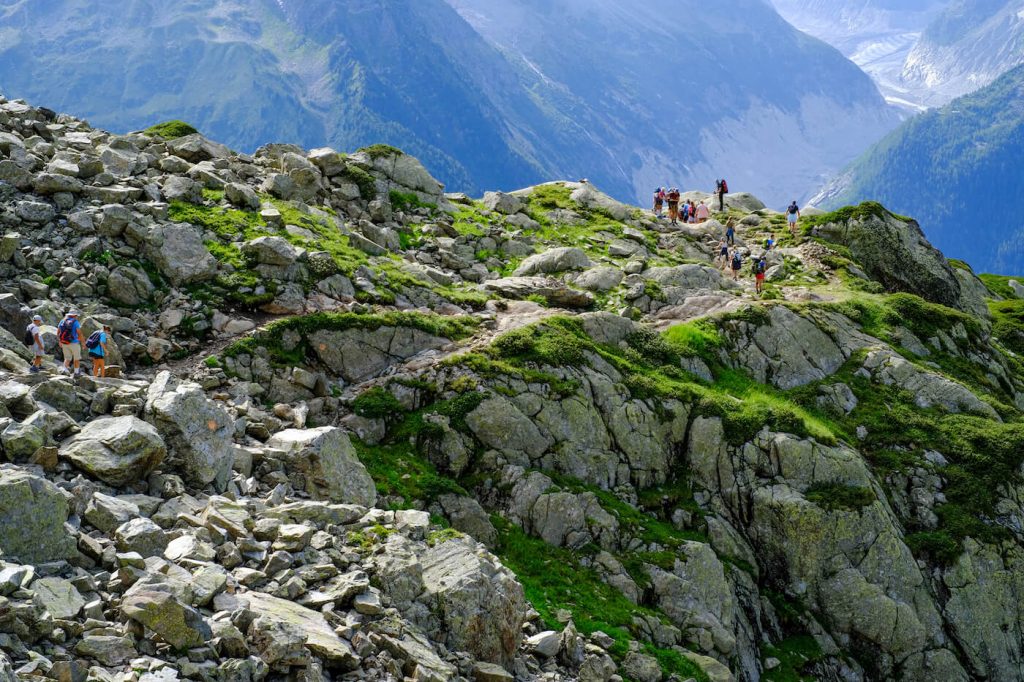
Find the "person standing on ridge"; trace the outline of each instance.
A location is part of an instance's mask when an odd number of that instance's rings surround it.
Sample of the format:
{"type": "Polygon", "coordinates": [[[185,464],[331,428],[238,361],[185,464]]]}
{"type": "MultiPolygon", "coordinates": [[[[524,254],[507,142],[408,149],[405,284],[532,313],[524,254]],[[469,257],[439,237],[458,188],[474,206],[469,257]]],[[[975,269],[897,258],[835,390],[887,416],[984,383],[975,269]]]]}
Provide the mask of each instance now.
{"type": "Polygon", "coordinates": [[[655,190],[654,199],[653,212],[656,217],[661,217],[665,198],[665,191],[660,187],[655,190]]]}
{"type": "Polygon", "coordinates": [[[72,363],[75,376],[81,376],[81,364],[82,350],[81,325],[78,319],[78,312],[72,309],[59,324],[57,328],[58,341],[64,358],[61,372],[69,375],[72,363]]]}
{"type": "Polygon", "coordinates": [[[725,212],[724,200],[724,196],[729,192],[727,181],[723,178],[718,182],[717,186],[717,190],[719,202],[719,212],[725,212]]]}
{"type": "Polygon", "coordinates": [[[797,237],[797,223],[801,216],[799,207],[795,199],[787,209],[787,219],[790,231],[793,237],[797,237]]]}
{"type": "Polygon", "coordinates": [[[44,345],[41,337],[43,320],[42,316],[37,314],[33,316],[32,323],[26,328],[26,340],[31,339],[31,345],[29,346],[33,353],[33,360],[29,370],[30,373],[39,373],[42,369],[42,361],[45,354],[44,345]]]}
{"type": "Polygon", "coordinates": [[[667,194],[668,210],[670,220],[672,225],[677,225],[679,216],[680,191],[676,188],[671,188],[667,194]]]}

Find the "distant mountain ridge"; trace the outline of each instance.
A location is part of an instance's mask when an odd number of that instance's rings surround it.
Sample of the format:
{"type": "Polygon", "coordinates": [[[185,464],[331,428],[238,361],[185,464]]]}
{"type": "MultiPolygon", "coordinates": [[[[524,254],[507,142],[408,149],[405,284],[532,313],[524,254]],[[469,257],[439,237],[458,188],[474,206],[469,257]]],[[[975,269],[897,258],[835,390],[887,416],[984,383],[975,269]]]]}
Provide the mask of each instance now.
{"type": "Polygon", "coordinates": [[[147,0],[108,3],[97,0],[0,0],[0,91],[85,116],[98,125],[121,131],[143,128],[162,119],[179,118],[241,150],[250,151],[271,140],[350,150],[376,142],[392,143],[416,155],[453,190],[512,189],[552,177],[586,177],[619,198],[644,201],[655,186],[667,183],[706,190],[720,174],[776,205],[819,185],[897,122],[868,78],[831,48],[793,30],[762,0],[744,0],[711,8],[690,0],[681,5],[655,0],[638,8],[621,0],[476,3],[435,0],[224,0],[163,3],[147,0]],[[471,11],[482,17],[520,17],[509,31],[521,44],[510,45],[481,21],[465,21],[471,11]],[[684,24],[670,18],[691,16],[684,24]]]}
{"type": "Polygon", "coordinates": [[[931,241],[949,256],[967,260],[979,271],[1014,273],[1024,269],[1024,176],[1020,171],[1020,160],[1024,151],[1024,64],[1005,74],[990,86],[913,119],[883,139],[814,198],[814,202],[828,208],[868,199],[878,200],[899,213],[917,216],[931,241]]]}
{"type": "Polygon", "coordinates": [[[872,76],[890,102],[910,110],[941,106],[960,96],[986,86],[1003,73],[1024,61],[1024,0],[771,0],[779,12],[798,28],[835,46],[872,76]]]}

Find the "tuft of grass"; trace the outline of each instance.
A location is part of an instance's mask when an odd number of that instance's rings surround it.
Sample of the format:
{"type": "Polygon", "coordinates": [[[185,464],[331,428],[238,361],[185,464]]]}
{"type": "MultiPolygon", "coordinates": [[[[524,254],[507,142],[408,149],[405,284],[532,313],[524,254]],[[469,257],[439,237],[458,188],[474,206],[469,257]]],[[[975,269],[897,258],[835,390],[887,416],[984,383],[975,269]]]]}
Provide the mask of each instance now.
{"type": "Polygon", "coordinates": [[[367,445],[357,440],[353,440],[357,455],[374,481],[379,495],[389,500],[389,507],[393,509],[407,509],[417,505],[428,504],[445,494],[467,495],[467,491],[451,478],[439,474],[434,466],[416,451],[408,442],[374,446],[367,445]]]}
{"type": "Polygon", "coordinates": [[[706,319],[692,322],[676,325],[665,331],[663,335],[665,340],[680,356],[699,358],[707,362],[714,363],[717,358],[717,353],[724,343],[718,328],[711,320],[706,319]]]}
{"type": "Polygon", "coordinates": [[[377,194],[376,182],[371,174],[363,169],[353,164],[346,164],[340,176],[355,184],[359,189],[361,198],[367,201],[371,201],[376,198],[377,194]]]}
{"type": "Polygon", "coordinates": [[[158,136],[166,140],[171,140],[197,133],[199,131],[189,124],[179,120],[171,120],[151,126],[144,131],[145,134],[151,136],[158,136]]]}
{"type": "Polygon", "coordinates": [[[857,511],[874,503],[877,499],[874,493],[870,488],[851,486],[840,483],[820,483],[812,486],[805,493],[806,499],[825,509],[832,511],[836,510],[857,511]]]}
{"type": "Polygon", "coordinates": [[[373,160],[395,156],[400,156],[404,154],[400,149],[386,144],[375,144],[359,149],[358,151],[366,154],[373,160]]]}
{"type": "Polygon", "coordinates": [[[359,416],[370,419],[393,419],[404,414],[405,410],[403,406],[394,396],[391,392],[381,387],[373,387],[359,395],[351,404],[352,411],[359,416]]]}
{"type": "Polygon", "coordinates": [[[389,191],[389,198],[393,209],[407,213],[417,209],[421,209],[437,210],[437,204],[422,201],[415,193],[406,193],[395,190],[389,191]]]}

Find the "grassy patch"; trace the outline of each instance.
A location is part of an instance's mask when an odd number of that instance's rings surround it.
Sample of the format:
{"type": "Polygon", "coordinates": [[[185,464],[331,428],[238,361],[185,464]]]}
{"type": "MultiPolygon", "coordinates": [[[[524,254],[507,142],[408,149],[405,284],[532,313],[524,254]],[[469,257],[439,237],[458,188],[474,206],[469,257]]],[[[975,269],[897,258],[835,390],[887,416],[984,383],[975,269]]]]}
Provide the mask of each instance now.
{"type": "Polygon", "coordinates": [[[437,210],[437,204],[422,201],[415,193],[406,193],[395,190],[389,191],[389,198],[393,209],[407,213],[417,209],[437,210]]]}
{"type": "MultiPolygon", "coordinates": [[[[529,537],[520,528],[495,515],[491,520],[499,532],[497,553],[505,565],[511,569],[523,585],[527,598],[539,614],[546,627],[557,630],[564,626],[556,617],[559,610],[569,611],[578,630],[586,636],[600,630],[616,640],[609,652],[619,661],[628,653],[630,640],[634,639],[633,616],[645,614],[659,615],[646,608],[632,604],[619,590],[604,583],[594,570],[580,565],[579,556],[568,550],[549,546],[544,541],[529,537]]],[[[646,644],[644,648],[658,659],[665,672],[704,681],[708,678],[697,666],[684,657],[646,644]]]]}
{"type": "Polygon", "coordinates": [[[696,357],[712,363],[716,362],[718,350],[723,346],[723,340],[718,328],[713,321],[706,319],[670,327],[663,335],[665,340],[682,357],[696,357]]]}
{"type": "Polygon", "coordinates": [[[1009,280],[1015,280],[1020,281],[1024,278],[1020,277],[1007,276],[988,274],[979,274],[978,277],[986,286],[989,291],[996,296],[1006,299],[1013,299],[1018,297],[1009,285],[1009,280]]]}
{"type": "Polygon", "coordinates": [[[815,484],[805,492],[805,498],[823,508],[831,511],[836,510],[857,511],[875,502],[877,498],[870,488],[852,486],[836,483],[828,483],[826,484],[815,484]]]}
{"type": "Polygon", "coordinates": [[[763,645],[762,650],[763,658],[774,657],[780,661],[780,665],[772,670],[766,670],[761,679],[765,682],[815,682],[818,678],[809,672],[809,667],[822,659],[824,655],[816,640],[811,635],[795,635],[773,645],[763,645]]]}
{"type": "Polygon", "coordinates": [[[1019,355],[1024,355],[1024,300],[1012,298],[1002,301],[989,301],[989,309],[993,319],[992,334],[1004,347],[1019,355]]]}
{"type": "Polygon", "coordinates": [[[801,218],[801,226],[805,233],[809,233],[811,229],[822,225],[844,223],[856,220],[865,220],[873,218],[881,218],[892,217],[903,222],[909,222],[910,218],[892,213],[878,202],[868,201],[855,206],[847,206],[832,212],[817,216],[806,216],[801,218]]]}
{"type": "Polygon", "coordinates": [[[400,156],[404,154],[400,149],[386,144],[375,144],[359,149],[358,151],[366,154],[373,160],[395,156],[400,156]]]}
{"type": "Polygon", "coordinates": [[[432,502],[442,495],[447,494],[467,495],[466,491],[455,481],[438,473],[436,469],[408,443],[373,446],[366,445],[357,440],[353,440],[357,455],[374,481],[379,495],[388,498],[390,508],[405,509],[432,502]]]}
{"type": "Polygon", "coordinates": [[[405,410],[401,403],[397,400],[391,392],[381,387],[374,387],[360,394],[351,404],[352,411],[359,416],[370,419],[393,419],[404,414],[405,410]]]}
{"type": "Polygon", "coordinates": [[[344,169],[340,176],[359,187],[361,199],[368,201],[372,201],[377,195],[376,182],[373,177],[368,172],[361,168],[352,164],[346,164],[344,169]]]}
{"type": "Polygon", "coordinates": [[[145,130],[144,134],[151,136],[158,136],[166,140],[171,140],[197,133],[199,131],[192,126],[180,120],[172,120],[154,125],[145,130]]]}

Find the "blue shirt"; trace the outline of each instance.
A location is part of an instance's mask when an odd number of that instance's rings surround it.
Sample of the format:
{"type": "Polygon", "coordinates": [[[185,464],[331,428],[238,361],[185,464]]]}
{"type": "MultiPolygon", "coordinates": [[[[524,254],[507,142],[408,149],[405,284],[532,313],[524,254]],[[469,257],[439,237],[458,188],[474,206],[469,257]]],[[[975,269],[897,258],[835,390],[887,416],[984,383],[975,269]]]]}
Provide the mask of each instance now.
{"type": "Polygon", "coordinates": [[[69,343],[73,344],[83,342],[80,335],[81,323],[75,318],[70,318],[70,339],[69,343]]]}
{"type": "Polygon", "coordinates": [[[95,347],[96,348],[89,349],[89,353],[98,357],[104,357],[105,354],[103,346],[107,341],[107,336],[104,331],[100,331],[99,336],[99,340],[100,344],[95,347]]]}

